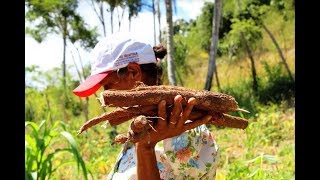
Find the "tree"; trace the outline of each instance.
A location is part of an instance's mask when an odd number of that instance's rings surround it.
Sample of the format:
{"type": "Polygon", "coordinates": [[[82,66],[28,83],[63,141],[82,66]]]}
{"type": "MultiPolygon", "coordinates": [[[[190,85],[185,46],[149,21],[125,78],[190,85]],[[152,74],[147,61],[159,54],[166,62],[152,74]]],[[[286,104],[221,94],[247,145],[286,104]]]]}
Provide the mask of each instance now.
{"type": "MultiPolygon", "coordinates": [[[[263,19],[268,11],[270,11],[273,6],[282,10],[285,8],[277,4],[273,5],[274,6],[256,4],[251,4],[248,8],[247,7],[248,11],[251,15],[257,24],[258,25],[260,26],[265,30],[275,46],[280,57],[282,63],[285,67],[290,79],[293,81],[294,81],[294,79],[287,63],[280,46],[279,45],[275,37],[269,29],[263,22],[263,19]]],[[[285,20],[286,18],[286,14],[285,12],[283,16],[285,20]]],[[[284,3],[281,1],[280,1],[280,2],[284,3]]]]}
{"type": "Polygon", "coordinates": [[[249,57],[250,62],[251,66],[252,78],[252,87],[254,92],[257,93],[258,89],[258,83],[256,70],[255,66],[255,62],[253,56],[252,49],[257,42],[262,39],[262,35],[261,30],[255,23],[252,19],[244,20],[239,20],[238,18],[234,18],[232,21],[231,30],[225,37],[221,45],[224,49],[228,49],[229,53],[230,56],[234,57],[235,55],[239,55],[242,51],[246,52],[249,57]]]}
{"type": "Polygon", "coordinates": [[[294,81],[294,79],[287,63],[285,58],[284,57],[283,53],[280,47],[275,38],[271,32],[266,26],[266,25],[261,22],[261,25],[262,27],[267,33],[276,47],[276,48],[281,59],[283,64],[284,65],[291,80],[294,81]]]}
{"type": "Polygon", "coordinates": [[[113,14],[114,10],[118,3],[118,0],[107,0],[105,1],[109,4],[110,18],[111,32],[112,34],[113,32],[113,14]]]}
{"type": "MultiPolygon", "coordinates": [[[[124,1],[122,0],[91,0],[91,6],[95,12],[103,28],[103,33],[105,38],[106,34],[106,27],[104,17],[104,11],[103,7],[104,3],[107,3],[109,5],[109,9],[106,10],[109,12],[110,12],[110,21],[111,33],[113,33],[113,17],[115,8],[116,8],[119,6],[123,8],[124,6],[124,1]],[[97,9],[95,4],[97,4],[98,8],[97,9]],[[97,10],[98,9],[100,10],[97,10]]],[[[118,14],[118,18],[119,30],[120,28],[121,22],[119,18],[119,11],[118,14]]],[[[122,17],[123,17],[124,11],[123,9],[122,17]]]]}
{"type": "Polygon", "coordinates": [[[38,0],[26,0],[26,5],[28,10],[26,14],[27,21],[32,22],[31,26],[26,28],[26,33],[31,35],[37,42],[41,43],[46,36],[51,33],[57,34],[62,36],[63,42],[63,49],[62,72],[63,82],[64,88],[66,85],[66,48],[68,39],[73,43],[80,41],[81,45],[86,48],[90,48],[94,46],[97,42],[96,38],[97,36],[95,28],[91,29],[87,28],[86,25],[80,15],[77,14],[76,9],[79,3],[75,0],[60,0],[62,1],[48,0],[44,1],[38,0]]]}
{"type": "MultiPolygon", "coordinates": [[[[249,57],[251,63],[251,67],[253,82],[252,84],[253,92],[256,93],[258,92],[258,86],[257,75],[255,66],[255,62],[253,56],[252,51],[243,31],[240,28],[240,31],[241,43],[244,44],[246,50],[249,57]]],[[[240,0],[237,0],[238,4],[238,9],[240,15],[241,13],[241,7],[240,0]]],[[[246,26],[249,27],[250,29],[250,26],[246,26]]],[[[241,25],[241,22],[240,23],[241,25]]]]}
{"type": "Polygon", "coordinates": [[[175,70],[173,58],[174,51],[173,53],[174,48],[173,37],[173,32],[172,13],[172,1],[170,0],[165,0],[166,12],[167,34],[166,32],[167,38],[167,47],[168,53],[167,57],[168,71],[168,78],[170,85],[174,85],[175,86],[177,85],[175,75],[175,70]]]}
{"type": "Polygon", "coordinates": [[[161,16],[160,11],[159,0],[155,0],[155,15],[157,16],[158,20],[158,24],[159,32],[158,30],[159,36],[158,35],[159,40],[159,43],[161,43],[161,25],[160,18],[161,16]]]}
{"type": "Polygon", "coordinates": [[[156,14],[154,13],[156,13],[155,6],[155,0],[152,0],[152,7],[153,19],[153,23],[154,37],[154,45],[156,45],[156,22],[155,18],[156,14]]]}
{"type": "MultiPolygon", "coordinates": [[[[201,49],[206,50],[209,54],[210,50],[211,41],[212,33],[213,20],[214,12],[214,3],[210,2],[205,2],[202,9],[200,14],[195,21],[195,23],[194,27],[191,27],[192,36],[195,42],[196,41],[201,47],[201,49]]],[[[219,39],[224,38],[224,37],[231,29],[231,24],[232,24],[231,20],[234,16],[229,12],[222,12],[221,15],[219,27],[219,39]]],[[[219,53],[219,48],[218,46],[217,53],[218,55],[219,53]]]]}
{"type": "Polygon", "coordinates": [[[62,110],[64,113],[64,118],[68,120],[68,116],[66,111],[66,107],[69,101],[66,82],[67,77],[66,66],[66,57],[67,39],[73,44],[80,41],[80,45],[86,49],[92,48],[97,42],[97,37],[96,28],[91,29],[87,28],[82,18],[76,11],[78,4],[77,0],[64,0],[60,1],[50,0],[43,1],[39,0],[27,0],[26,5],[28,10],[26,14],[26,19],[32,24],[26,28],[26,33],[31,35],[37,42],[41,43],[46,36],[51,33],[54,33],[62,36],[63,42],[63,49],[62,72],[62,79],[63,91],[62,95],[63,99],[61,99],[62,110]]]}
{"type": "Polygon", "coordinates": [[[106,11],[110,12],[111,33],[113,33],[113,15],[115,8],[121,7],[123,9],[122,14],[120,20],[120,14],[118,10],[118,20],[119,30],[121,25],[121,21],[123,18],[126,7],[128,7],[129,31],[131,27],[131,18],[137,16],[138,12],[140,12],[142,7],[142,3],[141,0],[91,0],[91,6],[95,12],[103,28],[104,34],[105,37],[106,35],[106,27],[104,19],[104,13],[103,4],[106,3],[109,5],[109,9],[106,11]],[[96,3],[98,7],[97,9],[96,7],[96,3]]]}
{"type": "Polygon", "coordinates": [[[129,13],[128,17],[129,21],[129,31],[131,28],[131,21],[132,17],[134,17],[138,15],[138,14],[141,10],[143,5],[141,1],[142,0],[127,0],[126,3],[127,7],[128,5],[129,13]]]}
{"type": "MultiPolygon", "coordinates": [[[[194,22],[190,22],[190,27],[189,25],[190,30],[188,33],[188,37],[187,37],[189,40],[188,44],[189,48],[195,49],[197,47],[201,49],[206,51],[209,55],[210,53],[210,49],[212,34],[214,14],[214,7],[215,9],[214,3],[210,2],[205,2],[203,8],[201,9],[201,13],[194,22]]],[[[219,42],[231,29],[231,24],[232,14],[228,12],[223,12],[225,13],[221,13],[220,17],[219,28],[218,37],[219,35],[219,42]]],[[[216,65],[215,67],[214,76],[215,76],[218,89],[219,90],[221,89],[219,80],[218,75],[218,70],[216,65]]],[[[222,52],[223,48],[221,48],[221,43],[218,43],[215,58],[222,55],[222,52]]]]}
{"type": "Polygon", "coordinates": [[[103,34],[105,38],[106,35],[106,28],[104,16],[104,1],[102,0],[91,0],[91,6],[96,14],[98,18],[100,23],[101,23],[103,30],[103,34]],[[95,6],[95,1],[98,6],[98,11],[95,6]]]}
{"type": "Polygon", "coordinates": [[[212,19],[213,22],[211,23],[213,24],[212,29],[212,35],[210,48],[210,52],[208,70],[205,86],[204,90],[205,89],[210,91],[211,87],[213,75],[216,69],[216,62],[215,60],[217,49],[219,37],[219,28],[221,16],[222,7],[222,3],[221,0],[215,0],[214,13],[214,15],[212,19]]]}

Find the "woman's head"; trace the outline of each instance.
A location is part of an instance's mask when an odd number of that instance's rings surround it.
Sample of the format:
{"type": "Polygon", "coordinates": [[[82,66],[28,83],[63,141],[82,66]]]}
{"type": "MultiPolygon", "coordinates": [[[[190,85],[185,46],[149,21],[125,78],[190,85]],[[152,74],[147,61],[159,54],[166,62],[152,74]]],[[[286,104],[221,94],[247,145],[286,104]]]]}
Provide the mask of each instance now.
{"type": "Polygon", "coordinates": [[[116,33],[111,36],[101,40],[95,47],[92,52],[91,75],[86,80],[73,90],[73,93],[81,97],[86,97],[96,92],[101,86],[107,89],[130,89],[134,87],[137,81],[142,82],[148,85],[157,85],[161,84],[162,68],[156,63],[167,54],[166,48],[161,45],[153,47],[149,44],[140,40],[136,40],[132,34],[124,33],[116,33]]]}

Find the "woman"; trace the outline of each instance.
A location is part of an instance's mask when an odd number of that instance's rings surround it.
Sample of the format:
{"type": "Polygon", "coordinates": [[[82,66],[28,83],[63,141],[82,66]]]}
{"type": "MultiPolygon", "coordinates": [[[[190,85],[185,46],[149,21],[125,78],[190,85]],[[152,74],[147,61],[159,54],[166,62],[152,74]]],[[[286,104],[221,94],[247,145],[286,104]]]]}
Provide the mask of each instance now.
{"type": "MultiPolygon", "coordinates": [[[[183,98],[180,94],[174,98],[174,106],[172,112],[166,112],[166,103],[163,99],[158,105],[158,119],[154,125],[155,131],[150,129],[145,138],[136,143],[123,148],[117,159],[116,164],[112,172],[109,174],[108,179],[190,179],[214,179],[217,162],[217,146],[213,137],[205,125],[212,117],[208,115],[204,115],[200,119],[190,123],[185,123],[193,107],[195,99],[190,97],[186,106],[182,109],[180,102],[183,98]]],[[[81,97],[87,97],[94,93],[101,87],[105,89],[127,90],[135,87],[138,82],[142,82],[147,85],[160,85],[162,72],[161,67],[156,63],[166,55],[166,49],[161,45],[153,47],[149,44],[134,38],[134,35],[126,33],[117,33],[100,41],[93,50],[92,54],[91,75],[72,92],[81,97]]]]}

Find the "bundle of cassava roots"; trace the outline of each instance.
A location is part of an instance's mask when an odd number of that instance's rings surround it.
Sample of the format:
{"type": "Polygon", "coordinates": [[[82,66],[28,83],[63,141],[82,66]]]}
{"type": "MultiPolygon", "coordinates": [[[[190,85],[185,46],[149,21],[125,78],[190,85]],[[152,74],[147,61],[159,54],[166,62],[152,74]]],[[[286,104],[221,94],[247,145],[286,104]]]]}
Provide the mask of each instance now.
{"type": "MultiPolygon", "coordinates": [[[[189,98],[193,97],[196,101],[191,113],[187,119],[191,121],[196,120],[206,115],[212,115],[213,118],[207,123],[213,125],[233,128],[244,129],[248,126],[248,121],[242,118],[229,115],[227,113],[239,111],[246,112],[246,110],[239,108],[237,101],[231,96],[226,94],[203,90],[195,90],[182,87],[165,85],[157,86],[150,86],[140,85],[135,88],[130,90],[106,90],[102,92],[99,99],[102,106],[119,107],[113,111],[103,114],[88,121],[82,126],[78,132],[80,134],[89,128],[101,122],[106,122],[112,126],[115,126],[130,120],[131,122],[129,129],[136,133],[147,131],[151,128],[151,129],[158,119],[158,103],[162,100],[166,100],[166,109],[168,115],[172,110],[175,96],[180,95],[182,96],[181,107],[185,107],[189,98]]],[[[125,134],[120,134],[115,137],[114,143],[122,144],[126,142],[130,141],[129,135],[125,134]]]]}

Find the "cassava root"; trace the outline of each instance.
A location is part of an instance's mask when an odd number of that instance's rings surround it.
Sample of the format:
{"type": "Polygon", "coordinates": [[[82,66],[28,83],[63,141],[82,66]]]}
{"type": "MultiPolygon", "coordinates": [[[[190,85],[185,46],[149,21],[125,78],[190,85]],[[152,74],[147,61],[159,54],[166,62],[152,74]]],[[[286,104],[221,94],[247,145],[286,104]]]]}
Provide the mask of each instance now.
{"type": "MultiPolygon", "coordinates": [[[[105,113],[102,115],[98,117],[92,119],[88,121],[82,126],[78,132],[80,134],[84,131],[85,131],[89,128],[101,122],[106,121],[112,126],[115,126],[123,123],[131,119],[140,115],[149,116],[158,116],[157,107],[153,105],[150,106],[130,107],[131,108],[123,109],[119,108],[109,113],[105,113]]],[[[222,118],[224,118],[224,121],[213,122],[214,125],[227,127],[244,129],[248,126],[248,121],[244,119],[232,116],[225,114],[223,114],[222,118]]],[[[200,118],[205,114],[213,115],[213,116],[217,114],[216,112],[210,111],[206,111],[194,109],[189,116],[190,121],[191,120],[195,120],[200,118]]],[[[169,107],[167,111],[168,113],[171,109],[169,107]]]]}
{"type": "MultiPolygon", "coordinates": [[[[141,115],[133,120],[130,126],[129,130],[127,134],[120,134],[115,137],[113,143],[111,144],[123,144],[127,142],[131,142],[133,143],[137,142],[142,138],[144,138],[143,133],[147,133],[144,130],[150,129],[148,125],[148,121],[147,121],[146,117],[141,115]]],[[[244,119],[225,114],[214,114],[212,120],[207,124],[210,124],[220,126],[236,128],[245,129],[248,125],[248,121],[244,119]]],[[[200,113],[199,113],[195,115],[194,116],[198,117],[200,113]]]]}
{"type": "Polygon", "coordinates": [[[134,117],[138,116],[139,115],[153,116],[155,115],[153,109],[154,111],[157,107],[156,105],[152,105],[150,106],[136,107],[122,108],[118,108],[115,110],[108,113],[105,113],[100,116],[93,118],[88,121],[82,126],[78,132],[78,134],[80,134],[84,131],[93,126],[99,123],[107,121],[111,126],[115,126],[127,121],[134,117]]]}
{"type": "Polygon", "coordinates": [[[176,95],[181,95],[184,99],[181,101],[182,105],[186,105],[188,98],[194,97],[196,100],[194,107],[198,109],[210,111],[214,111],[224,113],[233,112],[239,110],[238,104],[232,96],[226,94],[218,93],[213,92],[204,90],[198,91],[182,87],[179,87],[162,85],[160,86],[149,86],[137,87],[133,89],[129,90],[106,90],[102,92],[99,99],[102,106],[121,107],[130,107],[136,105],[154,105],[158,104],[161,100],[165,100],[168,105],[173,104],[173,100],[176,95]]]}
{"type": "MultiPolygon", "coordinates": [[[[231,116],[225,113],[237,111],[248,112],[248,111],[239,108],[237,102],[232,96],[225,94],[202,90],[195,90],[182,87],[161,85],[162,86],[139,86],[130,90],[107,90],[102,92],[99,99],[102,106],[118,107],[117,109],[111,112],[103,114],[90,120],[83,125],[77,133],[80,134],[89,128],[101,122],[106,122],[113,126],[118,125],[141,115],[148,117],[152,116],[155,117],[158,115],[158,104],[161,100],[165,100],[167,105],[167,113],[173,110],[173,100],[176,95],[180,95],[184,98],[181,102],[182,107],[185,107],[189,98],[194,97],[196,102],[191,113],[188,118],[192,121],[196,120],[208,114],[215,116],[219,115],[221,118],[212,118],[217,120],[210,121],[210,124],[227,127],[244,129],[248,126],[248,121],[242,118],[231,116]]],[[[134,130],[136,131],[142,131],[142,129],[148,122],[143,120],[138,123],[142,123],[140,128],[134,130]]],[[[134,121],[130,124],[134,128],[139,126],[139,124],[132,125],[134,121]]],[[[119,142],[123,142],[125,138],[121,137],[119,142]]]]}

